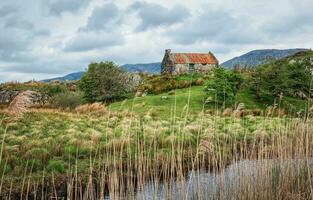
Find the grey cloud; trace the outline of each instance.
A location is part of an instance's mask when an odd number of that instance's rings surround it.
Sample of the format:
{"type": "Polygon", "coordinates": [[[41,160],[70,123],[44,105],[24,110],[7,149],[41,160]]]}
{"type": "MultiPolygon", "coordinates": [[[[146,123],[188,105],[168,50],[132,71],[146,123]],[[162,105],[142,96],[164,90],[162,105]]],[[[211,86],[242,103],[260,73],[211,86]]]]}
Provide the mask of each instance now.
{"type": "Polygon", "coordinates": [[[75,12],[79,10],[81,8],[88,5],[90,1],[91,0],[49,0],[49,11],[53,14],[59,15],[63,13],[64,12],[75,12]]]}
{"type": "Polygon", "coordinates": [[[43,36],[50,36],[51,35],[51,31],[46,29],[42,29],[34,31],[34,35],[36,36],[40,36],[38,37],[43,36]]]}
{"type": "Polygon", "coordinates": [[[6,28],[15,28],[29,30],[33,29],[33,24],[25,20],[22,20],[18,19],[15,15],[14,17],[10,17],[6,22],[4,26],[6,28]]]}
{"type": "Polygon", "coordinates": [[[0,59],[9,61],[18,59],[20,52],[26,50],[31,41],[33,37],[34,36],[30,33],[26,31],[18,29],[5,29],[0,32],[0,44],[1,48],[0,51],[0,59]]]}
{"type": "Polygon", "coordinates": [[[232,16],[231,13],[216,8],[212,8],[212,6],[207,6],[210,8],[203,11],[198,15],[196,15],[183,23],[182,25],[174,29],[166,30],[166,35],[171,38],[176,42],[182,44],[192,44],[192,43],[205,41],[210,42],[228,43],[237,44],[244,44],[262,41],[261,34],[255,34],[254,32],[255,30],[251,23],[245,19],[232,16]]]}
{"type": "Polygon", "coordinates": [[[107,4],[105,4],[100,7],[95,7],[91,15],[88,19],[88,21],[86,27],[82,28],[82,30],[107,30],[110,28],[114,28],[115,24],[116,26],[120,19],[120,12],[118,8],[115,4],[111,3],[107,4]]]}
{"type": "Polygon", "coordinates": [[[153,3],[141,2],[136,2],[130,7],[130,11],[134,11],[137,12],[139,17],[140,17],[141,21],[140,25],[136,29],[140,31],[144,31],[149,28],[156,27],[164,25],[172,25],[183,21],[190,16],[190,14],[189,10],[184,7],[180,5],[177,5],[170,9],[169,9],[158,4],[153,3]]]}
{"type": "Polygon", "coordinates": [[[73,52],[89,51],[90,50],[103,49],[114,46],[120,45],[124,43],[124,39],[123,36],[118,33],[97,32],[81,32],[71,39],[65,44],[64,51],[73,52]]]}
{"type": "Polygon", "coordinates": [[[5,6],[1,6],[0,9],[0,17],[4,17],[16,12],[17,12],[17,8],[13,6],[9,5],[3,5],[5,6]]]}
{"type": "Polygon", "coordinates": [[[286,36],[291,37],[292,33],[294,35],[302,34],[300,33],[306,32],[306,29],[311,29],[312,32],[313,30],[313,14],[312,10],[313,6],[313,1],[309,1],[303,0],[303,2],[293,3],[291,7],[293,11],[289,11],[288,14],[282,15],[269,21],[265,21],[262,27],[264,31],[266,31],[269,36],[272,37],[277,37],[286,36]]]}

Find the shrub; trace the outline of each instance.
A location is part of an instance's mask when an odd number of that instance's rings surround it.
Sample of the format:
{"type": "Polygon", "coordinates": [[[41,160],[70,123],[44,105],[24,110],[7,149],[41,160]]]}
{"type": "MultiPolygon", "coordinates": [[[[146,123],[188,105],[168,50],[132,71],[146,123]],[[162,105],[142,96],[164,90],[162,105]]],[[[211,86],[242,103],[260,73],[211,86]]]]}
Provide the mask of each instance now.
{"type": "Polygon", "coordinates": [[[86,101],[90,102],[105,101],[103,102],[124,98],[131,89],[133,83],[130,78],[124,70],[116,65],[115,63],[111,62],[101,62],[99,63],[91,63],[88,68],[87,72],[85,73],[79,82],[78,87],[83,92],[83,96],[86,101]]]}
{"type": "Polygon", "coordinates": [[[52,105],[55,107],[63,109],[70,109],[72,110],[81,104],[82,104],[83,101],[82,96],[80,93],[76,92],[68,92],[66,93],[60,93],[54,96],[51,100],[52,105]]]}
{"type": "Polygon", "coordinates": [[[236,96],[239,91],[240,90],[243,83],[243,77],[239,74],[234,72],[228,71],[222,68],[216,68],[214,71],[214,75],[211,81],[207,86],[207,90],[210,97],[216,101],[222,103],[228,104],[231,103],[235,104],[236,102],[236,96]]]}
{"type": "Polygon", "coordinates": [[[45,94],[51,97],[52,97],[58,94],[62,93],[66,93],[67,91],[67,89],[65,85],[61,84],[44,84],[43,86],[38,89],[38,90],[40,93],[45,94]]]}

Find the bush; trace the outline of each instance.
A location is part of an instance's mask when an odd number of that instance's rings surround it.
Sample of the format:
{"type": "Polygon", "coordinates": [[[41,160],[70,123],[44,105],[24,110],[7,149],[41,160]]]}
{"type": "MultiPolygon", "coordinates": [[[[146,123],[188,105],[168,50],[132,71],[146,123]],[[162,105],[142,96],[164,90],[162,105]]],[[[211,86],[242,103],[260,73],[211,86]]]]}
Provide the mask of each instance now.
{"type": "Polygon", "coordinates": [[[76,92],[69,92],[65,93],[60,93],[54,96],[51,100],[52,105],[55,107],[63,109],[71,109],[71,110],[76,108],[77,106],[81,105],[83,101],[82,96],[80,93],[76,92]]]}
{"type": "Polygon", "coordinates": [[[84,99],[88,102],[94,102],[101,101],[105,102],[114,100],[124,98],[129,91],[131,90],[133,82],[124,70],[116,65],[115,63],[111,62],[102,62],[98,63],[94,63],[90,64],[87,71],[83,76],[79,82],[78,87],[83,93],[84,99]]]}
{"type": "Polygon", "coordinates": [[[214,75],[211,81],[207,86],[207,90],[210,98],[217,102],[227,104],[236,104],[236,96],[239,91],[240,90],[243,83],[243,77],[239,74],[235,72],[228,71],[222,68],[216,68],[214,71],[214,75]]]}

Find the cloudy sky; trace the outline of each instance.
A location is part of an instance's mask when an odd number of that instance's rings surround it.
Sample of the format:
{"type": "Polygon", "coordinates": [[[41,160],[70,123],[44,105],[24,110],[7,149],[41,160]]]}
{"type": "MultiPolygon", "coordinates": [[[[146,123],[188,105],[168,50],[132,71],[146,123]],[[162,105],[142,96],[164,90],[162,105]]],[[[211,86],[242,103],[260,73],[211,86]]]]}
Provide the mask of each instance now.
{"type": "Polygon", "coordinates": [[[42,79],[79,71],[86,69],[90,62],[112,60],[119,64],[132,63],[159,62],[162,58],[165,48],[169,48],[176,52],[205,52],[212,51],[221,62],[251,50],[266,48],[313,48],[313,0],[264,0],[260,1],[244,0],[139,0],[10,0],[0,0],[0,82],[11,80],[26,81],[32,79],[42,79]]]}

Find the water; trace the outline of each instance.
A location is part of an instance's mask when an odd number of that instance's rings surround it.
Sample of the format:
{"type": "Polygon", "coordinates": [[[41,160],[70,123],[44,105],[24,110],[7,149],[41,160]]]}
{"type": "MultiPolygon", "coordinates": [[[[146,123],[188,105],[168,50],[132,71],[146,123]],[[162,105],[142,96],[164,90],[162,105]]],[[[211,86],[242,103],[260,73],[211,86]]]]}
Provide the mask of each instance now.
{"type": "MultiPolygon", "coordinates": [[[[235,199],[234,196],[243,186],[251,189],[252,190],[258,190],[260,186],[259,183],[263,182],[262,186],[265,185],[269,185],[273,184],[275,174],[288,169],[299,171],[302,169],[299,167],[305,164],[305,160],[287,160],[283,161],[273,160],[243,160],[230,165],[218,172],[196,170],[188,173],[185,180],[177,181],[179,180],[170,180],[166,182],[160,182],[156,185],[149,181],[143,188],[137,188],[137,191],[133,191],[132,197],[126,199],[154,200],[171,199],[175,200],[188,199],[206,199],[210,200],[217,199],[235,199]],[[264,181],[269,181],[268,183],[264,184],[264,181]]],[[[108,195],[105,199],[110,199],[108,195]]],[[[312,165],[312,160],[310,160],[310,164],[312,165]]]]}

